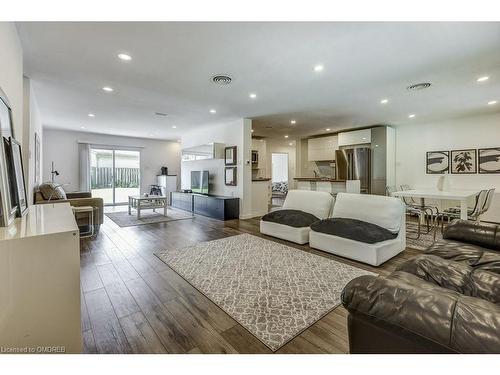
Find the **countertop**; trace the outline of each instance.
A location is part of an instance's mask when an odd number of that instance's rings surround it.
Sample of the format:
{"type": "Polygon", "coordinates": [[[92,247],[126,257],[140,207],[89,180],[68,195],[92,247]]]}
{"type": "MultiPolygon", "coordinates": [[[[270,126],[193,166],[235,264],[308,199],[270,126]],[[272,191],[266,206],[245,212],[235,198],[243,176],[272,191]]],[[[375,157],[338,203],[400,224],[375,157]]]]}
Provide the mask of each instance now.
{"type": "Polygon", "coordinates": [[[322,182],[346,182],[346,180],[337,179],[329,178],[324,178],[306,177],[297,177],[293,179],[299,181],[322,182]]]}
{"type": "Polygon", "coordinates": [[[265,181],[269,181],[272,179],[270,178],[252,178],[253,183],[254,182],[265,181]]]}

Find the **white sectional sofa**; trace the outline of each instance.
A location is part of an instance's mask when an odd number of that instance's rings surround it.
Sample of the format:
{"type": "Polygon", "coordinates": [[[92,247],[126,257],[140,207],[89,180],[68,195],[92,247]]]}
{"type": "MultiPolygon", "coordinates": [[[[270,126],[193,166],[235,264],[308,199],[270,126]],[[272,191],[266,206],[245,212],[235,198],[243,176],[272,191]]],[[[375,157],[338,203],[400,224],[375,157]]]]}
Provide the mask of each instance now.
{"type": "Polygon", "coordinates": [[[289,190],[282,208],[264,215],[260,222],[260,232],[264,234],[300,244],[306,244],[309,240],[310,225],[314,222],[328,218],[330,214],[333,202],[333,198],[328,192],[300,190],[289,190]]]}
{"type": "Polygon", "coordinates": [[[405,209],[403,203],[396,198],[382,196],[338,193],[330,218],[313,223],[309,235],[309,241],[311,247],[337,255],[372,265],[378,266],[404,250],[406,246],[405,219],[405,209]]]}

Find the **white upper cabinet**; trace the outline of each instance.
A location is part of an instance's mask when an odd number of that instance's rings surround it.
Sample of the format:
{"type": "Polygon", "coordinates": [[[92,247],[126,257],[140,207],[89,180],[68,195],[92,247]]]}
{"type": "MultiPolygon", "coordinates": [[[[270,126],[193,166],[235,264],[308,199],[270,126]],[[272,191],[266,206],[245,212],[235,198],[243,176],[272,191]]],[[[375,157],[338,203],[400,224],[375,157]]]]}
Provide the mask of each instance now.
{"type": "Polygon", "coordinates": [[[371,143],[371,129],[364,129],[360,130],[353,131],[340,133],[338,135],[338,146],[345,146],[363,144],[371,143]]]}
{"type": "Polygon", "coordinates": [[[335,134],[335,136],[329,136],[325,137],[313,138],[308,140],[308,161],[331,161],[335,160],[335,152],[338,148],[338,138],[335,134]]]}

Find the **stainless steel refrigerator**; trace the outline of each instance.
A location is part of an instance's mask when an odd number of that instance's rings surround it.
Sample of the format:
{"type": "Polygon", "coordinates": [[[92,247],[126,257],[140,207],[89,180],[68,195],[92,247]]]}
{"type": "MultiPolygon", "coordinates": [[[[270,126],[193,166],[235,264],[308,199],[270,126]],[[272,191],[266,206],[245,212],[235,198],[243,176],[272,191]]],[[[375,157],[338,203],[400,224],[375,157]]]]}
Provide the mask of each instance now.
{"type": "Polygon", "coordinates": [[[342,180],[360,180],[361,193],[366,194],[371,194],[371,168],[370,153],[371,149],[368,147],[361,147],[359,148],[342,149],[336,151],[336,178],[342,180]]]}

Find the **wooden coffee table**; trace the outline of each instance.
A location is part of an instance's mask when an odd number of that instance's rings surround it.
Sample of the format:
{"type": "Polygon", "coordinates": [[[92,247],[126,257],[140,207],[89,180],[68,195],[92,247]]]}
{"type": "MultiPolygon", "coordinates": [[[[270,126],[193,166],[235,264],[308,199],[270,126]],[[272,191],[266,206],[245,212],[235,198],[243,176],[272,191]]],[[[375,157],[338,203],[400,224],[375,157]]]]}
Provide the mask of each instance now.
{"type": "Polygon", "coordinates": [[[167,216],[167,196],[161,196],[151,195],[147,196],[141,195],[134,195],[128,197],[128,214],[131,215],[131,209],[135,209],[137,213],[137,219],[140,220],[141,211],[145,209],[152,209],[155,213],[157,209],[163,209],[163,215],[167,216]]]}

